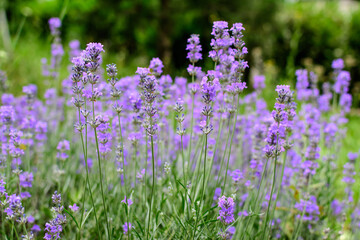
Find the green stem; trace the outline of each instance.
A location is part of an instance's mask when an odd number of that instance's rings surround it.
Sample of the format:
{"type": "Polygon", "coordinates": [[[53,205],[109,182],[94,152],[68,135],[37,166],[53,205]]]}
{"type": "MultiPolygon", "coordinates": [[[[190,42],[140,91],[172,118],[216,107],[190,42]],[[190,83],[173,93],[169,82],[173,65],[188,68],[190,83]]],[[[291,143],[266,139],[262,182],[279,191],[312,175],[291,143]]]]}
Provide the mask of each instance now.
{"type": "MultiPolygon", "coordinates": [[[[296,240],[300,231],[302,225],[302,221],[305,214],[306,209],[308,201],[306,201],[305,205],[302,212],[300,219],[299,219],[295,233],[295,237],[294,238],[290,238],[296,240]]],[[[307,194],[309,191],[309,187],[311,179],[311,173],[308,177],[308,179],[305,193],[307,194]]]]}
{"type": "Polygon", "coordinates": [[[105,212],[106,222],[107,227],[108,235],[109,240],[111,239],[110,234],[110,229],[108,220],[107,209],[105,201],[105,199],[103,187],[103,178],[102,174],[101,161],[99,149],[97,133],[96,128],[94,128],[95,139],[97,152],[98,163],[99,169],[100,180],[100,184],[102,199],[104,211],[105,212]]]}
{"type": "MultiPolygon", "coordinates": [[[[262,239],[264,239],[268,225],[269,217],[269,212],[272,200],[273,193],[276,180],[276,171],[277,167],[278,149],[278,145],[279,133],[277,133],[277,137],[275,153],[275,160],[274,165],[273,180],[271,190],[270,197],[267,209],[265,221],[264,230],[262,234],[262,239]]],[[[279,129],[279,125],[278,123],[278,127],[279,129]]]]}
{"type": "MultiPolygon", "coordinates": [[[[276,206],[277,202],[280,192],[282,184],[283,174],[284,176],[285,163],[287,154],[287,150],[285,150],[285,152],[283,156],[283,158],[281,174],[279,181],[280,181],[279,184],[278,189],[276,195],[275,201],[274,203],[274,207],[271,214],[271,219],[272,219],[275,213],[276,206]]],[[[271,234],[272,227],[272,223],[270,226],[270,231],[269,231],[271,234]]]]}
{"type": "MultiPolygon", "coordinates": [[[[128,199],[129,196],[127,194],[126,174],[125,166],[124,155],[123,148],[124,150],[123,144],[123,140],[121,124],[120,114],[118,114],[118,118],[119,130],[121,145],[122,152],[121,157],[122,155],[123,170],[125,191],[125,195],[128,199]]],[[[126,212],[127,216],[127,221],[129,225],[129,218],[130,212],[129,214],[130,209],[128,207],[128,211],[126,212]]],[[[130,238],[130,233],[131,229],[132,228],[128,227],[128,232],[127,230],[128,238],[129,240],[130,238]]],[[[127,207],[127,202],[126,205],[127,207]]]]}
{"type": "MultiPolygon", "coordinates": [[[[89,179],[89,173],[87,157],[87,124],[85,124],[85,137],[86,139],[84,144],[84,140],[82,131],[80,131],[80,135],[81,139],[82,147],[84,155],[85,164],[86,174],[86,183],[84,187],[84,196],[86,193],[86,184],[89,191],[93,209],[94,209],[94,214],[97,227],[97,229],[99,237],[100,240],[102,239],[99,225],[97,216],[96,211],[94,200],[92,193],[91,187],[89,179]]],[[[80,108],[78,108],[79,125],[80,124],[81,124],[80,120],[81,122],[80,108]]],[[[83,204],[82,209],[82,216],[84,215],[85,207],[83,204]]],[[[82,220],[81,222],[81,228],[82,226],[82,220]]],[[[86,117],[85,120],[86,122],[86,117]]]]}
{"type": "MultiPolygon", "coordinates": [[[[111,239],[110,233],[110,229],[108,220],[107,209],[105,201],[103,186],[103,180],[101,164],[101,159],[99,149],[98,139],[97,134],[96,128],[94,128],[95,139],[96,147],[98,161],[100,180],[100,184],[102,199],[104,211],[105,213],[107,230],[108,232],[108,236],[109,240],[111,239]]],[[[92,101],[92,106],[93,122],[95,119],[95,110],[94,101],[92,101]]],[[[93,89],[94,85],[92,85],[92,91],[94,91],[93,89]]]]}
{"type": "Polygon", "coordinates": [[[230,144],[229,149],[227,162],[225,174],[225,179],[223,185],[223,194],[225,194],[225,191],[227,179],[229,162],[231,153],[232,145],[233,140],[236,126],[237,119],[239,106],[239,99],[240,95],[238,93],[237,100],[236,111],[234,119],[233,127],[232,131],[230,144]]]}
{"type": "Polygon", "coordinates": [[[191,156],[192,140],[193,132],[194,116],[194,102],[195,98],[193,94],[192,96],[192,110],[191,115],[190,132],[189,146],[188,159],[188,167],[192,166],[191,161],[191,156]]]}
{"type": "Polygon", "coordinates": [[[13,221],[11,221],[12,225],[12,228],[15,232],[16,238],[19,239],[18,233],[15,226],[13,221]]]}
{"type": "Polygon", "coordinates": [[[224,151],[221,159],[219,160],[221,161],[220,164],[220,169],[218,173],[218,176],[216,186],[217,188],[219,185],[221,176],[224,165],[225,157],[227,152],[229,140],[230,140],[230,132],[231,124],[230,126],[231,120],[231,118],[229,118],[228,123],[227,122],[228,128],[226,142],[224,151]]]}
{"type": "Polygon", "coordinates": [[[154,151],[153,136],[150,136],[151,142],[152,161],[152,187],[151,191],[150,206],[148,218],[147,238],[148,240],[149,235],[150,223],[152,207],[153,203],[153,199],[155,183],[155,164],[154,151]]]}
{"type": "MultiPolygon", "coordinates": [[[[257,202],[262,188],[261,188],[265,175],[267,169],[268,161],[269,163],[269,158],[266,158],[266,160],[265,164],[263,168],[262,174],[259,185],[259,188],[257,192],[256,197],[253,206],[254,210],[255,208],[255,212],[256,214],[258,210],[258,206],[261,204],[258,205],[257,202]]],[[[250,227],[251,225],[252,227],[254,220],[251,219],[251,220],[247,221],[246,225],[245,226],[245,231],[243,231],[240,239],[242,239],[243,233],[246,233],[249,225],[249,222],[251,221],[250,227]]]]}

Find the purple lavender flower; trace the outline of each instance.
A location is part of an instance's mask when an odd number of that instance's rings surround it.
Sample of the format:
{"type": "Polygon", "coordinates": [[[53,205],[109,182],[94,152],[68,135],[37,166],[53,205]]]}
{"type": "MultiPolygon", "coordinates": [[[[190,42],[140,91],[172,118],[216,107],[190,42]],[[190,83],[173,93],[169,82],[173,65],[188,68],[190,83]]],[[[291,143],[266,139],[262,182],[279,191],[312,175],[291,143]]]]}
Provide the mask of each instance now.
{"type": "Polygon", "coordinates": [[[11,125],[12,123],[15,119],[15,112],[13,107],[11,106],[1,106],[0,109],[0,122],[3,124],[7,125],[11,125]]]}
{"type": "Polygon", "coordinates": [[[265,88],[265,76],[263,75],[258,75],[254,77],[254,82],[253,86],[255,90],[260,90],[264,88],[265,88]]]}
{"type": "Polygon", "coordinates": [[[233,199],[230,197],[221,196],[223,197],[219,198],[218,205],[218,207],[220,207],[219,213],[219,217],[217,219],[221,221],[226,224],[230,224],[235,221],[234,216],[234,208],[235,204],[233,199]]]}
{"type": "Polygon", "coordinates": [[[344,67],[344,63],[343,59],[340,58],[338,59],[333,60],[332,64],[332,68],[336,70],[342,70],[344,67]]]}
{"type": "Polygon", "coordinates": [[[80,209],[79,208],[76,204],[75,202],[73,205],[69,205],[69,208],[73,211],[71,212],[76,212],[80,209]]]}
{"type": "Polygon", "coordinates": [[[220,37],[224,36],[229,35],[228,32],[228,23],[225,21],[215,21],[213,24],[213,28],[211,34],[212,35],[216,37],[220,37]]]}
{"type": "Polygon", "coordinates": [[[26,220],[24,212],[24,207],[22,206],[21,199],[18,195],[14,194],[10,195],[7,200],[8,206],[4,211],[7,215],[7,219],[9,219],[13,221],[22,222],[26,220]]]}
{"type": "Polygon", "coordinates": [[[161,74],[163,70],[162,70],[164,66],[162,62],[159,58],[153,58],[150,62],[149,68],[150,70],[155,76],[159,77],[161,74]]]}
{"type": "Polygon", "coordinates": [[[127,199],[126,195],[123,200],[121,202],[127,205],[128,205],[129,208],[133,203],[134,202],[130,199],[127,199]]]}
{"type": "Polygon", "coordinates": [[[244,179],[244,176],[240,169],[237,169],[233,171],[230,175],[231,176],[233,181],[236,183],[237,183],[241,180],[244,179]]]}
{"type": "Polygon", "coordinates": [[[344,207],[343,204],[336,199],[334,199],[331,204],[331,206],[333,213],[335,216],[339,216],[341,213],[344,207]]]}
{"type": "Polygon", "coordinates": [[[270,126],[266,140],[267,144],[264,149],[264,151],[267,157],[271,157],[279,154],[285,150],[285,148],[289,148],[289,146],[286,142],[286,133],[291,132],[293,120],[296,115],[295,108],[296,110],[296,105],[293,100],[293,93],[290,89],[290,86],[284,85],[277,85],[276,91],[278,94],[277,102],[275,104],[275,109],[272,113],[272,116],[275,122],[270,126]]]}
{"type": "Polygon", "coordinates": [[[132,224],[127,222],[126,221],[122,227],[123,227],[123,234],[126,235],[128,234],[128,230],[129,232],[131,228],[133,228],[132,224]]]}
{"type": "Polygon", "coordinates": [[[50,18],[49,21],[48,21],[51,32],[52,35],[54,36],[59,34],[59,29],[61,26],[61,20],[59,18],[53,17],[55,18],[50,18]]]}
{"type": "MultiPolygon", "coordinates": [[[[315,196],[310,196],[309,200],[305,201],[307,200],[300,199],[300,202],[295,204],[295,208],[301,213],[305,208],[305,215],[304,213],[303,221],[307,221],[315,223],[317,221],[318,221],[320,213],[319,206],[317,205],[317,201],[315,196]]],[[[297,218],[301,218],[301,215],[299,214],[298,213],[297,218]]]]}
{"type": "Polygon", "coordinates": [[[350,112],[350,110],[352,103],[352,96],[350,94],[346,93],[345,93],[341,95],[339,103],[342,108],[341,110],[346,113],[350,112]]]}
{"type": "Polygon", "coordinates": [[[333,86],[334,91],[339,94],[346,93],[347,93],[349,89],[350,79],[351,81],[350,73],[347,71],[340,71],[336,77],[336,81],[334,85],[333,86]]]}
{"type": "Polygon", "coordinates": [[[33,173],[29,172],[24,172],[19,175],[20,186],[26,188],[30,188],[32,187],[33,177],[33,173]]]}
{"type": "Polygon", "coordinates": [[[13,95],[11,94],[4,93],[3,95],[2,93],[1,100],[2,104],[5,105],[11,105],[13,104],[15,99],[13,95]]]}
{"type": "Polygon", "coordinates": [[[69,141],[65,140],[63,140],[59,142],[57,148],[58,151],[57,156],[58,159],[64,161],[69,157],[67,153],[70,149],[70,145],[69,141]]]}
{"type": "Polygon", "coordinates": [[[65,225],[67,221],[66,216],[63,212],[64,207],[60,204],[62,204],[61,195],[56,192],[58,191],[55,191],[52,197],[52,200],[55,206],[52,209],[53,215],[54,213],[54,218],[45,224],[45,234],[44,239],[49,240],[57,239],[61,239],[60,235],[63,230],[63,225],[65,225]]]}
{"type": "Polygon", "coordinates": [[[2,179],[0,177],[0,197],[2,197],[6,192],[5,186],[6,182],[2,179]]]}
{"type": "Polygon", "coordinates": [[[188,42],[186,49],[187,50],[189,51],[187,55],[187,57],[192,64],[195,64],[198,60],[202,59],[202,54],[200,53],[202,49],[200,42],[199,35],[195,34],[192,34],[190,38],[187,40],[188,42]]]}

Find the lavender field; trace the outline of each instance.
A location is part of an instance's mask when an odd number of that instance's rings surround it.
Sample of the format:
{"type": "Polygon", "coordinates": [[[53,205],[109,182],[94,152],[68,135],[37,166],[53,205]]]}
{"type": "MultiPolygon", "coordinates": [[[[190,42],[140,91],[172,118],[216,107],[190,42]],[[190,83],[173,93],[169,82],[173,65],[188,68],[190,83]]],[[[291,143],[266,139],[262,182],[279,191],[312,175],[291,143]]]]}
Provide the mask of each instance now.
{"type": "Polygon", "coordinates": [[[359,150],[347,151],[349,143],[352,149],[358,149],[358,120],[349,121],[353,98],[350,92],[351,77],[344,60],[339,57],[328,63],[332,67],[325,81],[313,71],[304,68],[295,70],[291,73],[297,81],[283,81],[274,87],[264,75],[254,75],[246,82],[244,76],[249,71],[248,52],[244,38],[247,33],[246,24],[221,21],[213,21],[209,51],[203,51],[202,37],[195,33],[188,36],[187,45],[181,46],[188,62],[186,74],[181,76],[169,75],[162,60],[156,57],[126,77],[120,76],[121,68],[102,57],[108,50],[106,43],[70,41],[68,48],[63,47],[64,42],[61,38],[62,21],[55,17],[48,20],[51,43],[48,47],[52,57],[42,59],[42,69],[32,69],[42,73],[41,86],[47,86],[43,95],[36,84],[16,85],[19,94],[11,93],[6,87],[15,80],[6,77],[7,68],[1,70],[0,140],[0,239],[47,239],[225,239],[360,239],[360,217],[358,164],[359,150]],[[69,66],[66,79],[59,77],[62,62],[69,66]],[[212,64],[204,66],[200,63],[209,57],[212,64]]]}

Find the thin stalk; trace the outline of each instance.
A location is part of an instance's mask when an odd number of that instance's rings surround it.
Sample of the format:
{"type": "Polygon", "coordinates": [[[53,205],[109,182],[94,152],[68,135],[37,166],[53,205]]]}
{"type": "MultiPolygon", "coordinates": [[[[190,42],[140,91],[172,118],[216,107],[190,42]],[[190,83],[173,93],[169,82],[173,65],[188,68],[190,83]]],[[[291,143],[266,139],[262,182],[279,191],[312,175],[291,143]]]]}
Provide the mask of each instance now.
{"type": "MultiPolygon", "coordinates": [[[[118,114],[118,118],[119,130],[121,145],[122,152],[121,157],[122,155],[123,169],[124,180],[125,196],[128,197],[130,197],[127,194],[126,174],[125,165],[124,157],[124,153],[123,148],[124,150],[123,144],[123,140],[121,124],[120,114],[118,114]]],[[[130,209],[128,207],[128,211],[126,212],[127,216],[127,221],[129,225],[129,214],[130,209]]],[[[128,227],[128,232],[127,230],[128,235],[128,239],[130,239],[130,234],[131,228],[128,227]]]]}
{"type": "Polygon", "coordinates": [[[236,125],[238,113],[239,105],[239,99],[240,95],[238,93],[237,100],[236,111],[234,119],[233,127],[232,131],[230,144],[229,149],[227,162],[225,174],[225,178],[223,186],[223,191],[221,192],[225,193],[226,184],[227,180],[227,175],[229,163],[231,152],[232,144],[234,136],[236,125]]]}
{"type": "Polygon", "coordinates": [[[126,179],[125,167],[124,156],[124,150],[123,139],[122,132],[121,123],[120,114],[118,114],[118,123],[119,127],[120,141],[122,152],[121,156],[122,156],[123,167],[124,173],[124,180],[125,190],[125,194],[127,194],[126,182],[125,178],[126,179]]]}
{"type": "MultiPolygon", "coordinates": [[[[18,233],[14,224],[14,221],[11,221],[12,225],[12,228],[15,232],[16,238],[19,239],[18,233]]],[[[13,232],[13,231],[12,230],[12,232],[13,232]]]]}
{"type": "MultiPolygon", "coordinates": [[[[206,174],[206,170],[207,152],[208,135],[209,134],[205,133],[205,137],[204,150],[205,151],[204,156],[203,173],[203,178],[202,191],[200,201],[200,205],[198,211],[197,210],[196,222],[195,224],[193,237],[195,237],[197,225],[198,223],[198,217],[199,219],[198,213],[201,212],[202,207],[203,203],[203,201],[202,201],[204,197],[205,191],[205,186],[206,174]]],[[[207,116],[206,119],[206,126],[208,126],[209,122],[209,116],[207,116]]]]}
{"type": "MultiPolygon", "coordinates": [[[[299,219],[295,233],[295,237],[290,239],[294,239],[296,240],[300,231],[302,223],[303,217],[304,217],[307,205],[307,202],[309,201],[306,201],[305,205],[302,212],[300,219],[299,219]]],[[[309,191],[309,187],[311,179],[311,173],[308,177],[308,179],[305,193],[307,194],[309,191]]]]}
{"type": "Polygon", "coordinates": [[[181,151],[183,162],[182,160],[183,168],[184,182],[185,192],[186,201],[185,199],[185,206],[184,212],[185,214],[187,208],[188,211],[188,215],[190,218],[190,208],[188,206],[188,195],[187,182],[185,166],[185,159],[184,152],[183,141],[183,137],[181,134],[181,151]]]}
{"type": "Polygon", "coordinates": [[[181,141],[180,139],[181,149],[182,160],[183,170],[184,185],[186,188],[187,182],[186,176],[185,165],[185,159],[184,152],[183,141],[183,137],[181,134],[181,141]]]}
{"type": "MultiPolygon", "coordinates": [[[[254,205],[255,210],[255,214],[257,212],[257,208],[256,207],[258,206],[257,203],[260,193],[262,184],[264,179],[267,168],[268,162],[269,162],[269,158],[266,158],[266,162],[263,168],[262,174],[259,185],[259,189],[258,189],[254,203],[253,207],[254,205]]],[[[253,220],[248,220],[245,226],[245,231],[241,234],[246,233],[249,225],[249,222],[251,221],[251,227],[253,223],[253,220]]],[[[242,234],[240,240],[241,238],[242,240],[242,236],[243,236],[242,234]]]]}
{"type": "MultiPolygon", "coordinates": [[[[97,134],[96,128],[94,128],[95,139],[96,147],[98,161],[100,180],[100,184],[102,199],[105,215],[106,219],[106,223],[108,234],[108,236],[109,240],[111,239],[110,233],[110,229],[108,220],[107,209],[105,201],[103,186],[103,180],[101,164],[101,159],[99,149],[98,139],[97,134]]],[[[92,101],[92,106],[93,120],[95,120],[95,112],[94,101],[92,101]]],[[[92,92],[93,90],[93,84],[92,86],[92,92]]]]}
{"type": "Polygon", "coordinates": [[[202,193],[200,201],[201,203],[204,201],[202,201],[204,197],[205,191],[205,186],[206,172],[206,168],[207,154],[207,150],[208,138],[206,133],[205,136],[205,145],[204,162],[203,169],[204,173],[203,174],[203,183],[202,188],[203,186],[202,193]]]}
{"type": "Polygon", "coordinates": [[[231,118],[229,118],[228,123],[228,128],[226,142],[225,147],[222,158],[219,160],[221,161],[220,164],[220,169],[218,173],[217,183],[216,184],[216,188],[219,184],[220,180],[220,175],[222,172],[225,158],[227,151],[228,145],[230,138],[230,132],[231,124],[230,126],[231,120],[231,118]]]}
{"type": "Polygon", "coordinates": [[[194,103],[195,97],[196,96],[192,95],[192,110],[191,115],[190,132],[189,146],[188,159],[188,165],[190,168],[191,164],[190,164],[191,162],[191,156],[192,140],[193,132],[194,116],[194,103]]]}
{"type": "Polygon", "coordinates": [[[107,209],[105,201],[103,186],[103,179],[102,175],[101,160],[99,150],[97,135],[97,133],[96,129],[94,129],[95,139],[97,151],[98,162],[99,170],[100,180],[100,184],[102,199],[105,215],[106,219],[106,223],[108,232],[108,236],[110,240],[110,230],[108,220],[107,209]]]}
{"type": "MultiPolygon", "coordinates": [[[[194,173],[191,180],[191,183],[199,182],[197,181],[195,181],[195,179],[197,180],[198,174],[199,176],[200,166],[200,161],[196,161],[196,165],[194,171],[194,173]]],[[[199,140],[197,144],[197,150],[195,154],[196,155],[197,155],[197,151],[200,151],[199,159],[201,160],[203,155],[203,142],[204,140],[202,135],[200,140],[200,137],[199,140]],[[201,144],[201,148],[200,146],[201,144]]],[[[196,198],[197,192],[197,188],[198,186],[194,184],[192,184],[190,193],[192,192],[194,192],[193,200],[197,199],[196,198]],[[191,190],[193,190],[193,186],[195,186],[195,187],[194,191],[191,190]]]]}
{"type": "Polygon", "coordinates": [[[152,186],[150,202],[150,206],[148,218],[148,223],[147,236],[147,240],[149,236],[150,220],[150,218],[152,209],[153,199],[155,183],[155,166],[154,151],[153,136],[150,136],[151,143],[152,161],[152,172],[153,170],[152,177],[152,186]]]}
{"type": "Polygon", "coordinates": [[[215,158],[216,153],[218,149],[218,145],[222,130],[223,122],[223,121],[220,117],[219,123],[220,127],[219,125],[219,130],[217,136],[215,146],[213,153],[212,162],[211,160],[209,171],[208,169],[208,174],[206,180],[206,182],[207,184],[212,171],[213,165],[215,158]]]}
{"type": "MultiPolygon", "coordinates": [[[[284,175],[285,163],[287,154],[287,150],[285,150],[285,152],[283,156],[283,158],[281,174],[279,181],[280,181],[279,184],[278,189],[276,195],[275,201],[274,203],[274,207],[271,214],[271,219],[272,219],[275,213],[275,210],[279,194],[281,189],[283,176],[284,175]]],[[[270,232],[271,234],[272,227],[272,223],[270,226],[270,232]]]]}
{"type": "MultiPolygon", "coordinates": [[[[94,209],[94,214],[97,227],[98,235],[99,235],[99,239],[102,239],[100,231],[100,227],[98,221],[95,205],[93,197],[90,183],[89,178],[89,172],[87,158],[87,126],[85,123],[85,139],[86,137],[85,144],[82,132],[83,131],[80,131],[80,135],[81,139],[82,147],[84,155],[85,164],[86,174],[86,180],[87,186],[89,190],[91,200],[93,209],[94,209]]],[[[80,123],[81,116],[80,113],[80,108],[78,108],[78,112],[79,122],[80,123]]],[[[85,207],[83,204],[82,209],[82,216],[84,215],[85,207]]],[[[86,185],[85,183],[84,190],[84,196],[86,192],[86,185]]],[[[86,117],[85,120],[86,122],[86,117]]]]}
{"type": "MultiPolygon", "coordinates": [[[[273,193],[276,180],[276,171],[277,167],[278,149],[278,145],[279,133],[277,133],[277,137],[275,153],[275,160],[274,165],[273,180],[271,190],[270,197],[267,209],[265,221],[264,230],[262,234],[262,239],[264,239],[266,231],[268,226],[267,226],[269,219],[269,212],[272,200],[273,193]]],[[[278,123],[278,127],[279,129],[279,125],[278,123]]]]}

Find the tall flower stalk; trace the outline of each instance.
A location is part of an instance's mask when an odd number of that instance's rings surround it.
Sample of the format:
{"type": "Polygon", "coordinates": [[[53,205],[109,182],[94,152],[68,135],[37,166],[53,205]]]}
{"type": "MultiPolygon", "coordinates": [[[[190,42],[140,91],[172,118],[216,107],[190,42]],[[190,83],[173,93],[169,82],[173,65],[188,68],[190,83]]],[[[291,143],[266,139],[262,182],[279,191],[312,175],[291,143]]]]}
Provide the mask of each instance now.
{"type": "MultiPolygon", "coordinates": [[[[289,148],[289,147],[285,140],[287,135],[290,131],[292,126],[292,121],[296,114],[295,110],[296,106],[293,99],[293,93],[288,85],[278,85],[276,89],[278,96],[276,100],[275,106],[275,110],[273,110],[272,115],[274,122],[269,130],[268,135],[266,140],[268,144],[265,148],[265,153],[268,158],[274,158],[274,165],[273,178],[271,188],[270,196],[265,217],[264,228],[262,234],[263,239],[267,234],[268,222],[272,220],[269,213],[272,203],[273,196],[274,190],[276,184],[277,162],[278,158],[282,152],[289,148]]],[[[274,209],[276,206],[276,199],[274,203],[274,209]]],[[[283,175],[284,167],[282,170],[281,176],[283,175]]],[[[280,186],[282,180],[280,178],[280,186]]]]}
{"type": "Polygon", "coordinates": [[[152,165],[152,180],[150,200],[150,204],[148,219],[148,224],[146,232],[146,239],[148,239],[150,232],[149,233],[153,202],[154,197],[155,181],[156,174],[155,169],[155,163],[154,140],[154,136],[157,131],[156,120],[156,116],[157,110],[155,101],[157,96],[156,89],[157,84],[156,82],[156,78],[154,75],[150,75],[150,70],[145,68],[138,68],[137,72],[140,76],[141,79],[140,86],[143,90],[142,97],[145,103],[144,109],[147,116],[146,123],[146,133],[150,138],[151,153],[152,165]]]}
{"type": "Polygon", "coordinates": [[[85,165],[86,177],[84,187],[84,192],[82,210],[82,214],[81,221],[84,214],[85,209],[86,189],[87,188],[90,196],[96,222],[99,239],[102,239],[102,237],[96,211],[94,199],[90,182],[89,177],[88,152],[88,147],[87,134],[88,136],[87,123],[88,117],[90,113],[87,109],[87,99],[83,95],[83,90],[87,83],[87,79],[83,77],[83,73],[85,70],[85,63],[82,57],[76,57],[72,59],[73,67],[73,72],[71,76],[73,93],[75,94],[75,98],[73,100],[73,105],[77,108],[78,112],[78,123],[74,125],[76,129],[80,134],[81,142],[83,153],[85,165]],[[82,116],[83,116],[85,124],[82,123],[82,116]],[[83,86],[79,85],[80,82],[82,82],[83,86]],[[82,134],[85,129],[85,136],[82,134]]]}

